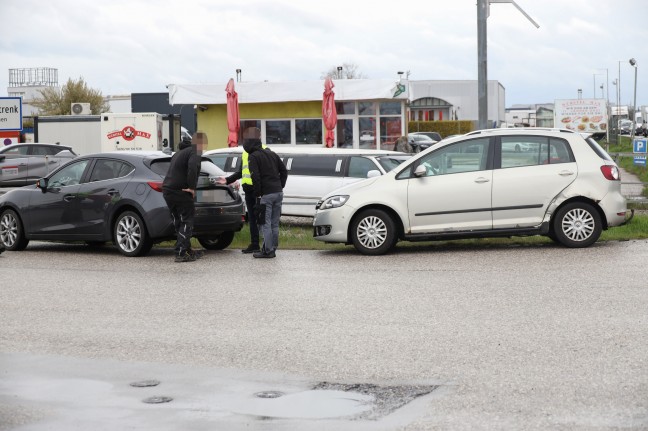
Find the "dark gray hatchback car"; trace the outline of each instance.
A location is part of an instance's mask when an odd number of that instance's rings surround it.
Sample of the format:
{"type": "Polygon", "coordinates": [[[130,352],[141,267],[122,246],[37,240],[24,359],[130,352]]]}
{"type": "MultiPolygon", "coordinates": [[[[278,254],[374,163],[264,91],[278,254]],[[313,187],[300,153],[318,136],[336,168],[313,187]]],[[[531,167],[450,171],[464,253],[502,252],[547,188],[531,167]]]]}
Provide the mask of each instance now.
{"type": "MultiPolygon", "coordinates": [[[[99,245],[112,241],[125,256],[139,256],[147,254],[155,242],[176,239],[171,216],[162,194],[162,181],[168,169],[171,157],[165,153],[123,152],[93,154],[76,158],[34,184],[10,191],[0,197],[0,243],[8,250],[23,250],[31,240],[83,241],[91,245],[99,245]]],[[[215,184],[209,179],[226,175],[208,159],[203,158],[196,194],[196,210],[194,235],[205,249],[218,250],[228,247],[243,224],[244,204],[238,193],[229,186],[215,184]]]]}

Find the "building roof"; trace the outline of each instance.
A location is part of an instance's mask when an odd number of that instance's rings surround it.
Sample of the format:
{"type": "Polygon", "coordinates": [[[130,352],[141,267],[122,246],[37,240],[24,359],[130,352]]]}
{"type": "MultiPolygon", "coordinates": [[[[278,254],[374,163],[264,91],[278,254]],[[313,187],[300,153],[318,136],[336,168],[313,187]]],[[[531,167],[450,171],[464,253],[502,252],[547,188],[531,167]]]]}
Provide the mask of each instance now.
{"type": "MultiPolygon", "coordinates": [[[[308,81],[276,82],[239,82],[235,84],[235,89],[238,94],[238,103],[259,103],[321,101],[323,97],[324,87],[324,80],[308,81]]],[[[333,80],[334,86],[335,101],[378,100],[390,99],[399,100],[404,100],[408,98],[407,81],[403,80],[399,89],[399,80],[385,80],[352,79],[348,80],[333,80]]],[[[227,82],[220,84],[168,84],[170,104],[226,104],[226,93],[225,89],[227,82]]]]}

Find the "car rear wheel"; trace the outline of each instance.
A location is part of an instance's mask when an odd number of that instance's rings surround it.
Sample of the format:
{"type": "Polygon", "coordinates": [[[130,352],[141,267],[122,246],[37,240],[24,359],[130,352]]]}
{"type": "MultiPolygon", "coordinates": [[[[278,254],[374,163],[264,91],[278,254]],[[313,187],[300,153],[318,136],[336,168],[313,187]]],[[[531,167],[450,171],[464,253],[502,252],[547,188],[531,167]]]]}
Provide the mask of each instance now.
{"type": "Polygon", "coordinates": [[[210,250],[222,250],[228,247],[232,242],[234,238],[235,233],[231,231],[227,231],[215,237],[201,237],[197,238],[199,242],[205,249],[210,250]]]}
{"type": "Polygon", "coordinates": [[[567,247],[574,248],[579,248],[588,247],[598,240],[602,231],[602,223],[600,215],[592,205],[580,202],[575,202],[566,205],[558,210],[553,222],[553,232],[558,242],[567,247]]]}
{"type": "Polygon", "coordinates": [[[0,216],[0,242],[7,250],[18,251],[25,249],[30,241],[25,236],[22,223],[18,215],[14,210],[8,209],[3,212],[0,216]]]}
{"type": "Polygon", "coordinates": [[[136,213],[132,211],[125,211],[117,217],[114,226],[114,243],[122,254],[131,257],[146,255],[152,247],[153,243],[140,216],[136,213]]]}
{"type": "Polygon", "coordinates": [[[361,253],[367,255],[381,255],[387,253],[395,244],[397,240],[395,223],[389,215],[384,211],[376,209],[362,211],[352,222],[351,237],[354,247],[361,253]]]}

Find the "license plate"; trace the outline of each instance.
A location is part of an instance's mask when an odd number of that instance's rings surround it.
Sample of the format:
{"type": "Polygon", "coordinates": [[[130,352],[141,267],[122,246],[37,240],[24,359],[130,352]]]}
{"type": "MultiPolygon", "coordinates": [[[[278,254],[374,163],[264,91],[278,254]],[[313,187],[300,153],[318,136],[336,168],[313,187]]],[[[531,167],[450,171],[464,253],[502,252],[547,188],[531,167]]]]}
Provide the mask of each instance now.
{"type": "Polygon", "coordinates": [[[216,189],[200,190],[200,189],[196,191],[196,202],[201,203],[218,203],[231,202],[232,199],[227,190],[223,189],[216,189]]]}
{"type": "Polygon", "coordinates": [[[3,176],[14,176],[18,175],[18,167],[4,167],[1,172],[3,176]]]}

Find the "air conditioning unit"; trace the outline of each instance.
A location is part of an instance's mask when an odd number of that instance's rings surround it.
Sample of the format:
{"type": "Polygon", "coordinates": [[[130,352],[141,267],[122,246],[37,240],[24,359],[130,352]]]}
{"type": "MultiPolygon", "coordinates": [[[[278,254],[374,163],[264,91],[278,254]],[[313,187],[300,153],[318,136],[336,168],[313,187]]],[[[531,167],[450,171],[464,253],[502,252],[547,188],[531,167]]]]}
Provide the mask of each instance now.
{"type": "Polygon", "coordinates": [[[89,103],[72,103],[71,106],[71,115],[90,115],[91,113],[91,104],[89,103]]]}

